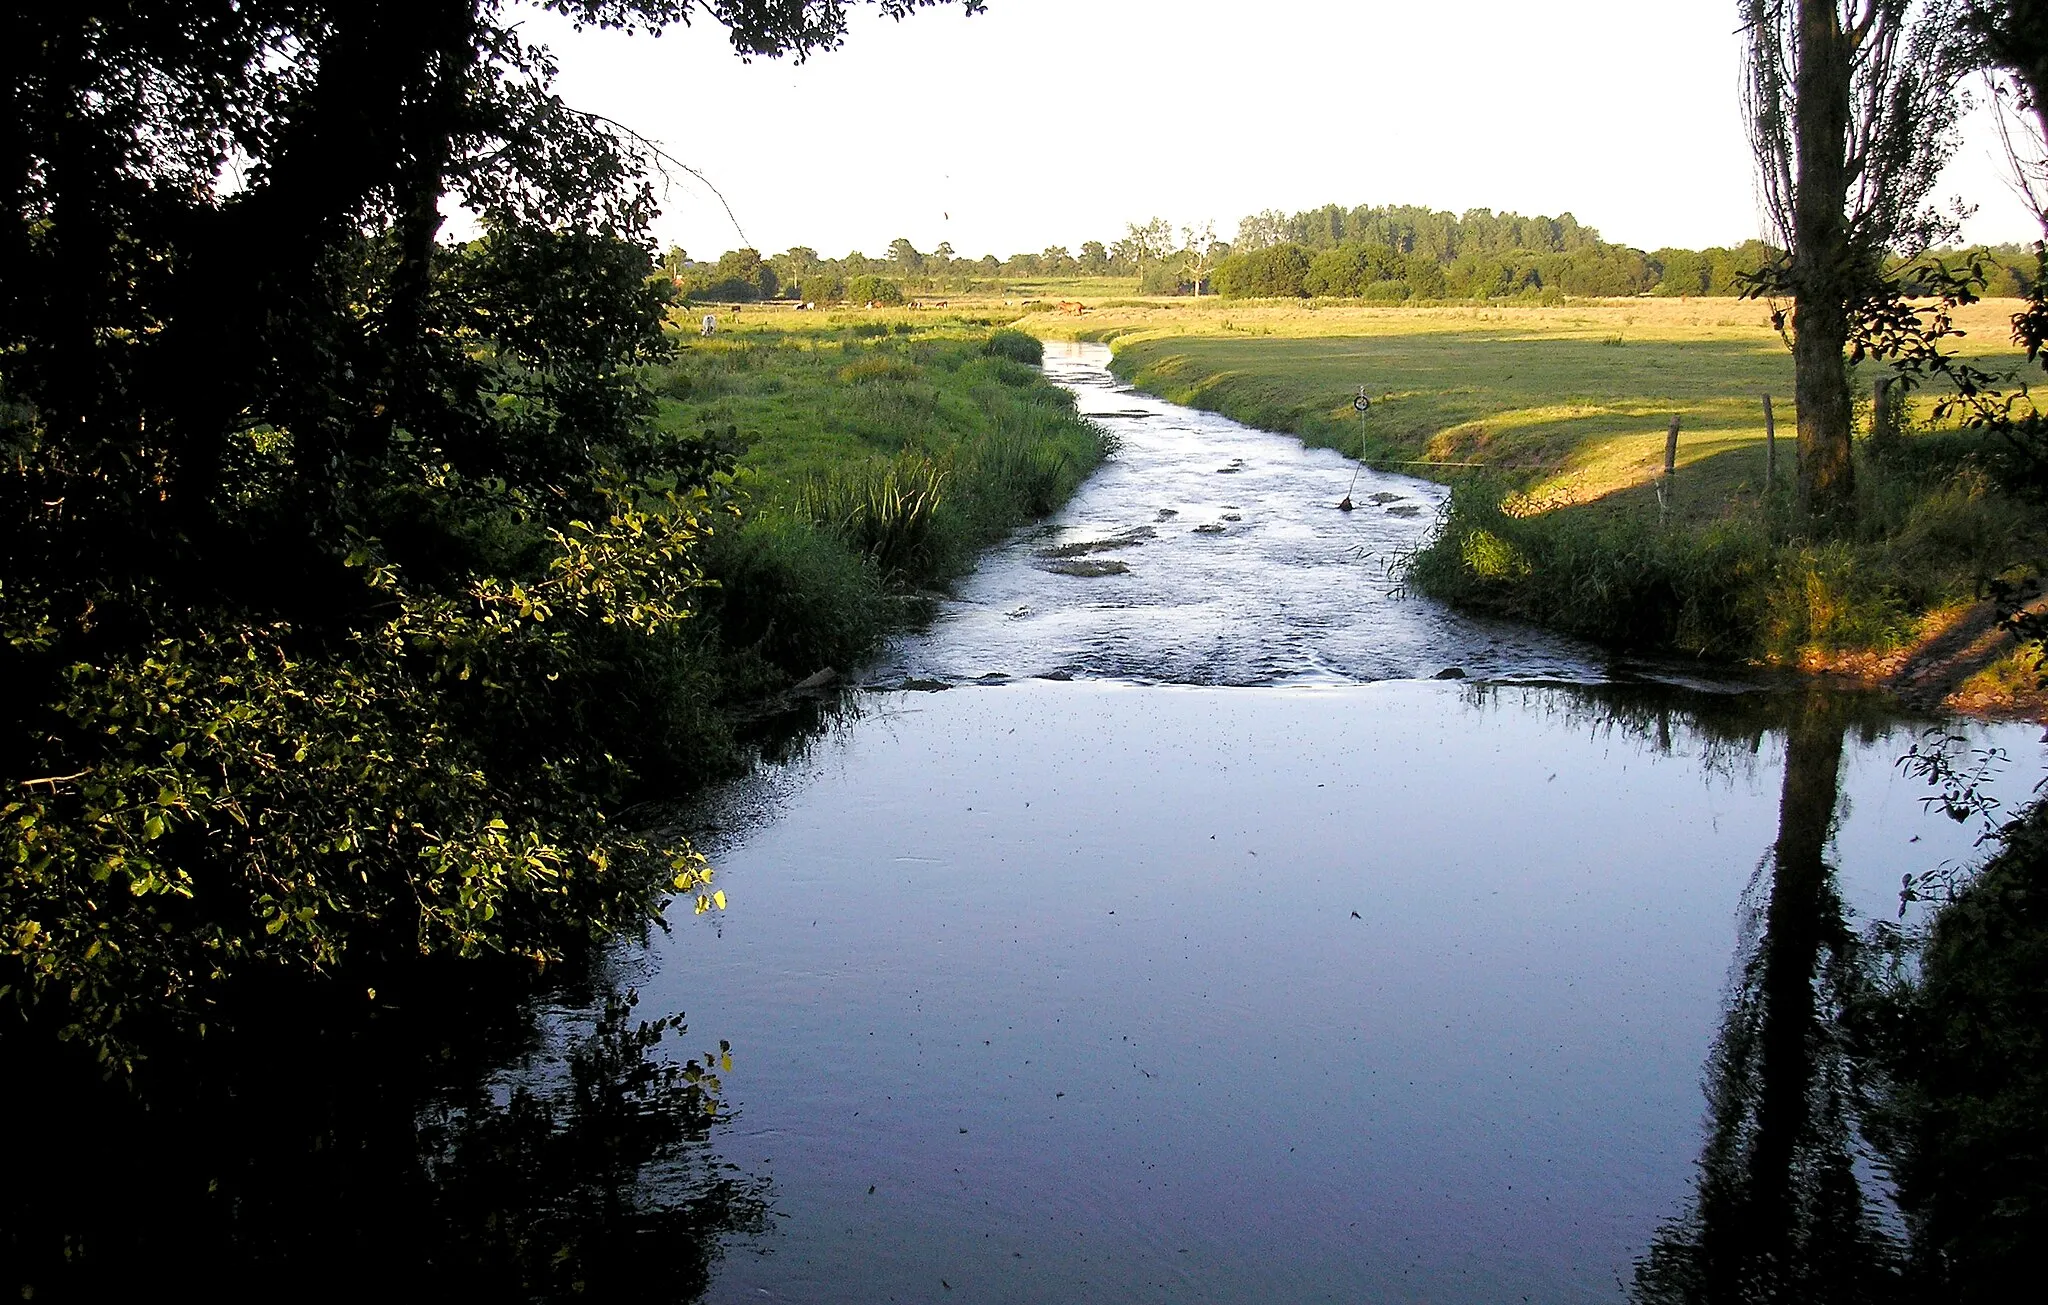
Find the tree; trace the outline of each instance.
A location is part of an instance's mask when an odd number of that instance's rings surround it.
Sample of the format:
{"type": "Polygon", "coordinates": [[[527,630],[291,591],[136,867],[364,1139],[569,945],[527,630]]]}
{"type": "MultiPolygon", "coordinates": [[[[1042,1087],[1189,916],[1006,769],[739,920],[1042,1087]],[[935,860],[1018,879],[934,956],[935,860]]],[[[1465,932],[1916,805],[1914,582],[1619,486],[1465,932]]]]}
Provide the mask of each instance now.
{"type": "Polygon", "coordinates": [[[1949,228],[1925,204],[1942,167],[1953,152],[1963,54],[1955,0],[1741,0],[1746,41],[1745,112],[1769,220],[1787,256],[1757,284],[1759,293],[1790,295],[1798,429],[1798,501],[1803,516],[1817,522],[1841,517],[1850,510],[1853,479],[1847,351],[1860,305],[1882,291],[1888,258],[1918,255],[1949,228]]]}
{"type": "Polygon", "coordinates": [[[914,275],[922,271],[924,263],[924,255],[918,251],[908,238],[900,237],[892,241],[888,248],[888,258],[900,270],[906,274],[914,275]]]}
{"type": "MultiPolygon", "coordinates": [[[[685,657],[702,579],[698,548],[728,493],[718,450],[658,432],[643,370],[671,349],[661,329],[669,297],[650,239],[652,146],[554,94],[549,52],[526,42],[504,0],[364,0],[356,5],[167,0],[143,6],[15,4],[0,23],[0,684],[0,999],[121,1065],[153,1025],[194,1026],[228,982],[267,970],[330,975],[345,964],[497,952],[546,962],[581,940],[639,927],[670,893],[700,888],[704,867],[683,842],[639,837],[604,814],[644,786],[700,768],[685,657]],[[480,217],[479,239],[443,240],[442,211],[459,204],[480,217]]],[[[549,0],[582,26],[657,30],[709,12],[742,56],[806,55],[840,42],[852,0],[549,0]]],[[[926,0],[879,0],[897,18],[926,0]]]]}
{"type": "Polygon", "coordinates": [[[1173,252],[1175,243],[1173,225],[1162,217],[1155,217],[1145,224],[1128,223],[1125,237],[1115,243],[1114,249],[1119,258],[1132,268],[1142,277],[1145,263],[1159,261],[1173,252]]]}
{"type": "Polygon", "coordinates": [[[1109,271],[1110,259],[1108,251],[1101,241],[1086,241],[1081,245],[1080,268],[1085,275],[1101,275],[1109,271]]]}
{"type": "Polygon", "coordinates": [[[1205,221],[1200,228],[1189,226],[1182,229],[1182,274],[1192,286],[1195,297],[1200,298],[1204,284],[1212,274],[1217,261],[1229,250],[1216,239],[1213,221],[1205,221]]]}

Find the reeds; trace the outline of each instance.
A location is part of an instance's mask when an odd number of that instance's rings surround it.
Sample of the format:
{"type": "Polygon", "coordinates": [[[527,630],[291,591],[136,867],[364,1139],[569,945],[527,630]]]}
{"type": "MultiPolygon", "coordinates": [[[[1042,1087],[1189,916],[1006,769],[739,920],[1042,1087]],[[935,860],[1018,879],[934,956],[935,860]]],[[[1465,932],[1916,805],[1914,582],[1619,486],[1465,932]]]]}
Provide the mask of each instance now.
{"type": "Polygon", "coordinates": [[[884,575],[893,579],[925,577],[935,572],[943,561],[939,515],[949,473],[947,469],[922,454],[906,453],[889,463],[856,468],[811,479],[799,488],[795,511],[818,528],[831,532],[849,547],[873,561],[884,575]]]}

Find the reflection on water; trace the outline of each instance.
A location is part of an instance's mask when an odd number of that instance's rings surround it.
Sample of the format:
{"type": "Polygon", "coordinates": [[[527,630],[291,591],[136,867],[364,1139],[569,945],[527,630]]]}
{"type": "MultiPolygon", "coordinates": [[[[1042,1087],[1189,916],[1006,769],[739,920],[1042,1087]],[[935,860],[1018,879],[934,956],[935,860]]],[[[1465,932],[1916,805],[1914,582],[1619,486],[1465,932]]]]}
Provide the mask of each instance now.
{"type": "Polygon", "coordinates": [[[1863,978],[1862,956],[1826,855],[1836,818],[1844,729],[1840,706],[1821,694],[1803,696],[1789,720],[1777,838],[1749,892],[1747,928],[1737,959],[1729,1007],[1707,1068],[1710,1134],[1700,1159],[1696,1198],[1688,1215],[1663,1229],[1636,1272],[1637,1296],[1646,1301],[1863,1301],[1881,1298],[1892,1277],[1891,1245],[1863,1193],[1857,1172],[1857,1081],[1846,1023],[1863,978]]]}
{"type": "MultiPolygon", "coordinates": [[[[1807,966],[1821,985],[1854,935],[1840,922],[1891,916],[1901,875],[1971,853],[1971,833],[1919,808],[1920,787],[1892,764],[1918,733],[1865,700],[1602,687],[1405,683],[1242,690],[1045,681],[866,697],[868,717],[777,782],[718,856],[732,910],[677,929],[649,993],[674,976],[698,1018],[741,1030],[750,1055],[730,1154],[775,1176],[779,1219],[765,1256],[733,1255],[712,1286],[712,1300],[873,1298],[975,1300],[1615,1300],[1665,1220],[1686,1207],[1699,1152],[1701,1064],[1713,1057],[1733,949],[1745,957],[1744,1074],[1761,1079],[1762,1045],[1788,1046],[1799,1008],[1762,999],[1807,966]],[[1750,880],[1760,851],[1781,841],[1805,871],[1750,880]],[[1831,821],[1839,874],[1816,873],[1831,821]]],[[[1826,1173],[1825,1094],[1803,1134],[1785,1108],[1732,1122],[1736,1163],[1826,1173]]],[[[1789,1248],[1824,1247],[1825,1219],[1891,1217],[1841,1184],[1807,1201],[1789,1248]]],[[[2021,731],[1975,731],[2023,754],[2021,731]]],[[[1840,1075],[1841,1055],[1819,1044],[1806,1053],[1840,1075]]]]}
{"type": "Polygon", "coordinates": [[[679,1057],[677,1021],[642,1018],[630,993],[602,980],[519,1013],[501,995],[446,994],[361,1019],[303,991],[246,1013],[245,1032],[192,1047],[162,1047],[137,1077],[138,1097],[73,1063],[10,1059],[5,1082],[9,1179],[0,1217],[0,1264],[24,1299],[156,1298],[182,1287],[226,1299],[367,1299],[370,1293],[494,1300],[696,1299],[706,1288],[727,1236],[762,1231],[769,1189],[716,1160],[706,1144],[716,1115],[716,1070],[679,1057]]]}
{"type": "Polygon", "coordinates": [[[1689,1209],[1661,1229],[1636,1267],[1634,1296],[1644,1302],[2004,1300],[2021,1281],[2038,1280],[2040,1237],[2048,1231],[2048,1058],[2042,1050],[2048,1012],[2048,819],[2029,811],[2006,832],[2003,852],[1925,925],[1903,933],[1882,920],[1857,931],[1826,855],[1836,827],[1845,721],[1841,703],[1815,693],[1803,699],[1790,721],[1777,838],[1751,889],[1750,928],[1737,955],[1733,988],[1706,1073],[1710,1124],[1689,1209]]]}

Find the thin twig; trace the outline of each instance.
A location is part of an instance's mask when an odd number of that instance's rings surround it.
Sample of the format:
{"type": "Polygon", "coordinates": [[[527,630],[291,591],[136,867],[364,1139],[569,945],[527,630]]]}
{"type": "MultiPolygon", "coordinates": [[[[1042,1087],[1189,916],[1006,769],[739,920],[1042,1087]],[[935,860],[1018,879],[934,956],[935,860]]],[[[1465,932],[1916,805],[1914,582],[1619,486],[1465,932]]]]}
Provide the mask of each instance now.
{"type": "Polygon", "coordinates": [[[57,784],[78,780],[90,774],[90,768],[68,775],[39,777],[19,781],[19,786],[27,788],[38,784],[50,784],[53,790],[57,784]]]}
{"type": "Polygon", "coordinates": [[[666,150],[660,143],[611,117],[593,111],[571,108],[570,111],[590,121],[605,123],[630,137],[648,150],[658,159],[687,173],[699,181],[717,197],[746,248],[753,246],[740,224],[731,206],[722,193],[701,171],[677,158],[666,150]]]}

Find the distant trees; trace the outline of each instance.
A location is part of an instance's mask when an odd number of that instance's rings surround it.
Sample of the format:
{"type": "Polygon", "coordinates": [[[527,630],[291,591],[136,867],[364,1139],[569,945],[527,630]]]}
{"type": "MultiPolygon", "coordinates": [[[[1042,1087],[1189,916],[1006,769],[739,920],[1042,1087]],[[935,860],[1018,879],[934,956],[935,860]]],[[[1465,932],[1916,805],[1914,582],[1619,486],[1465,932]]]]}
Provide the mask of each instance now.
{"type": "Polygon", "coordinates": [[[1301,245],[1286,243],[1228,256],[1217,265],[1212,280],[1218,293],[1227,297],[1243,298],[1303,297],[1309,293],[1306,283],[1311,266],[1309,254],[1301,245]]]}
{"type": "Polygon", "coordinates": [[[1143,280],[1147,265],[1158,263],[1175,250],[1174,227],[1164,217],[1155,217],[1145,223],[1128,223],[1125,236],[1111,247],[1117,259],[1143,280]]]}
{"type": "Polygon", "coordinates": [[[1887,266],[1897,255],[1916,256],[1953,228],[1925,205],[1941,169],[1953,152],[1959,104],[1954,91],[1967,59],[1955,0],[1742,0],[1740,10],[1746,35],[1745,111],[1769,218],[1786,256],[1770,265],[1757,291],[1790,296],[1798,430],[1798,503],[1810,520],[1842,516],[1850,510],[1853,478],[1847,353],[1861,306],[1887,294],[1887,266]]]}
{"type": "Polygon", "coordinates": [[[915,275],[923,271],[925,259],[923,254],[918,251],[909,239],[900,237],[891,242],[888,248],[888,260],[905,274],[915,275]]]}
{"type": "Polygon", "coordinates": [[[754,249],[744,248],[724,253],[714,265],[684,263],[681,272],[672,274],[682,297],[693,300],[721,302],[747,302],[775,297],[782,283],[775,269],[754,249]]]}

